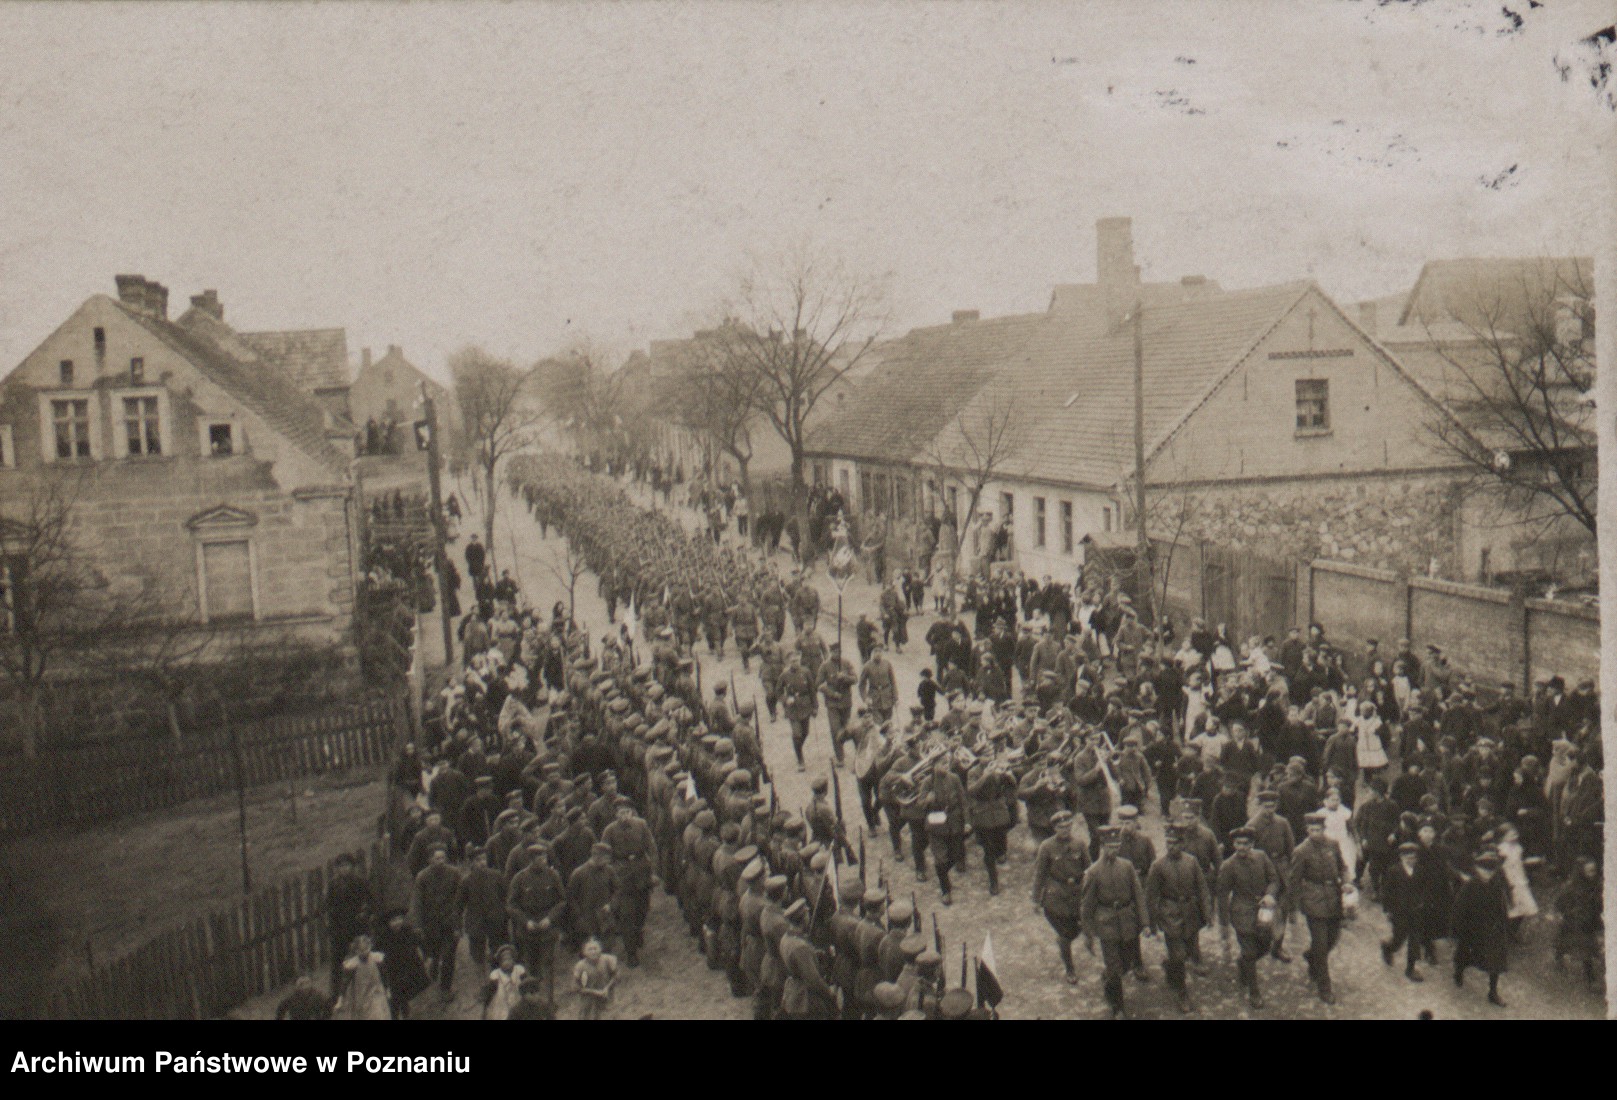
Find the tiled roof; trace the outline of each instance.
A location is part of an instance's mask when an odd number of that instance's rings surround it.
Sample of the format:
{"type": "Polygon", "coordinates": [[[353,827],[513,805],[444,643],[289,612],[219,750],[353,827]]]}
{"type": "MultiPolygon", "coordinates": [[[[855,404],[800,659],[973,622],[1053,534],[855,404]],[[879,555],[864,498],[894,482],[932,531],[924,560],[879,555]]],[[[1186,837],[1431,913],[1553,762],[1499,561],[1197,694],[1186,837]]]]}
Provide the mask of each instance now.
{"type": "Polygon", "coordinates": [[[188,311],[181,323],[166,321],[116,303],[128,317],[170,345],[213,382],[238,398],[306,455],[338,475],[347,476],[350,459],[328,441],[325,412],[313,396],[296,386],[277,369],[242,353],[242,345],[230,327],[197,310],[188,311]]]}
{"type": "Polygon", "coordinates": [[[238,333],[239,338],[259,356],[281,368],[299,388],[311,393],[318,389],[344,387],[350,384],[345,330],[340,328],[287,331],[249,332],[238,333]]]}
{"type": "Polygon", "coordinates": [[[925,459],[928,447],[990,380],[1007,371],[1026,368],[1028,348],[1050,323],[1045,313],[956,323],[913,330],[905,336],[876,345],[868,354],[877,360],[816,432],[810,449],[818,453],[896,462],[925,459]]]}

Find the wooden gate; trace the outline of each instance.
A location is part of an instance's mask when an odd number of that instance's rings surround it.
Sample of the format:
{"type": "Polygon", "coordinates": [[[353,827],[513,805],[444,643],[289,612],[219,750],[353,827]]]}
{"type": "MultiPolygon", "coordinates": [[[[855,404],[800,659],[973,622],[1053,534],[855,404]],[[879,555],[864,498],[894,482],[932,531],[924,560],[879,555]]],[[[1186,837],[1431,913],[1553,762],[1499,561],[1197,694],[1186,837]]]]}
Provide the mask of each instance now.
{"type": "Polygon", "coordinates": [[[1233,641],[1239,645],[1251,637],[1273,635],[1279,640],[1294,622],[1296,571],[1291,562],[1262,557],[1248,552],[1204,545],[1201,549],[1201,589],[1203,616],[1211,628],[1225,623],[1233,641]]]}

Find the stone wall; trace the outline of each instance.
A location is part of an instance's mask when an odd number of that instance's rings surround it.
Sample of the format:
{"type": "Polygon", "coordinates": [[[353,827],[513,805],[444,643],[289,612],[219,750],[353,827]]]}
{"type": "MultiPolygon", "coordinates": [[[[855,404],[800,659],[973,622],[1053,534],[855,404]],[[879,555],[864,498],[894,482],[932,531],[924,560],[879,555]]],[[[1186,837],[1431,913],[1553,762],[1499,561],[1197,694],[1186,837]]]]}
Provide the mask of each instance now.
{"type": "Polygon", "coordinates": [[[1399,477],[1362,476],[1277,483],[1224,484],[1153,492],[1152,511],[1186,515],[1182,538],[1292,560],[1328,559],[1404,573],[1425,574],[1432,558],[1437,558],[1441,575],[1456,575],[1455,532],[1458,496],[1449,478],[1410,475],[1399,477]],[[1187,497],[1193,506],[1180,508],[1179,499],[1187,497]]]}

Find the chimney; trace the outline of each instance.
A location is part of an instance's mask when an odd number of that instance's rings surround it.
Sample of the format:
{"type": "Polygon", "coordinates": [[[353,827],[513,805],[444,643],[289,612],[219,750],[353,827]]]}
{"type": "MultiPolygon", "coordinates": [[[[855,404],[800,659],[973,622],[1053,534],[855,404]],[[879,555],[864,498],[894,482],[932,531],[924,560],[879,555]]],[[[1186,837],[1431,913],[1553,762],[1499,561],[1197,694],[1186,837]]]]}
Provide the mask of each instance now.
{"type": "Polygon", "coordinates": [[[952,323],[957,324],[965,322],[976,321],[980,319],[980,312],[977,310],[957,310],[952,313],[952,323]]]}
{"type": "Polygon", "coordinates": [[[1114,217],[1097,220],[1097,283],[1105,311],[1106,323],[1109,330],[1117,329],[1134,306],[1140,286],[1139,269],[1134,262],[1131,219],[1127,217],[1114,217]]]}
{"type": "Polygon", "coordinates": [[[149,314],[159,320],[167,320],[168,288],[154,281],[146,281],[147,306],[149,314]]]}
{"type": "Polygon", "coordinates": [[[361,369],[367,369],[371,366],[372,360],[372,356],[371,349],[367,347],[362,349],[361,369]]]}
{"type": "Polygon", "coordinates": [[[1372,337],[1376,337],[1378,318],[1376,301],[1365,301],[1358,304],[1358,319],[1360,328],[1372,337]]]}
{"type": "Polygon", "coordinates": [[[206,289],[201,294],[192,296],[190,300],[192,308],[211,316],[216,320],[222,321],[223,315],[223,307],[215,289],[206,289]]]}
{"type": "Polygon", "coordinates": [[[391,356],[397,356],[402,358],[402,351],[400,345],[388,345],[388,354],[391,356]]]}
{"type": "Polygon", "coordinates": [[[122,274],[114,276],[120,302],[142,313],[146,313],[148,309],[146,287],[147,282],[144,276],[136,274],[122,274]]]}

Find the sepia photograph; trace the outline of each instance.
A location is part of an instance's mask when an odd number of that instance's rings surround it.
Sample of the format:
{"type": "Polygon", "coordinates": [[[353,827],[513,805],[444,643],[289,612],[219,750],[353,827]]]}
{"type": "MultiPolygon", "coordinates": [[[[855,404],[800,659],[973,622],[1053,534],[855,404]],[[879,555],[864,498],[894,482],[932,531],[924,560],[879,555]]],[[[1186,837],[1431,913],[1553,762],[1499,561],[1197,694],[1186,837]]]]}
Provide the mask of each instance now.
{"type": "MultiPolygon", "coordinates": [[[[1602,707],[1602,558],[1597,525],[1617,384],[1597,375],[1617,309],[1617,0],[921,0],[224,3],[0,3],[0,1018],[11,1021],[390,1020],[1604,1020],[1617,1014],[1607,959],[1617,863],[1604,770],[1617,723],[1602,707]]],[[[454,1034],[350,1057],[347,1072],[458,1073],[454,1034]]],[[[92,1031],[73,1053],[18,1052],[14,1074],[94,1072],[92,1031]]]]}

